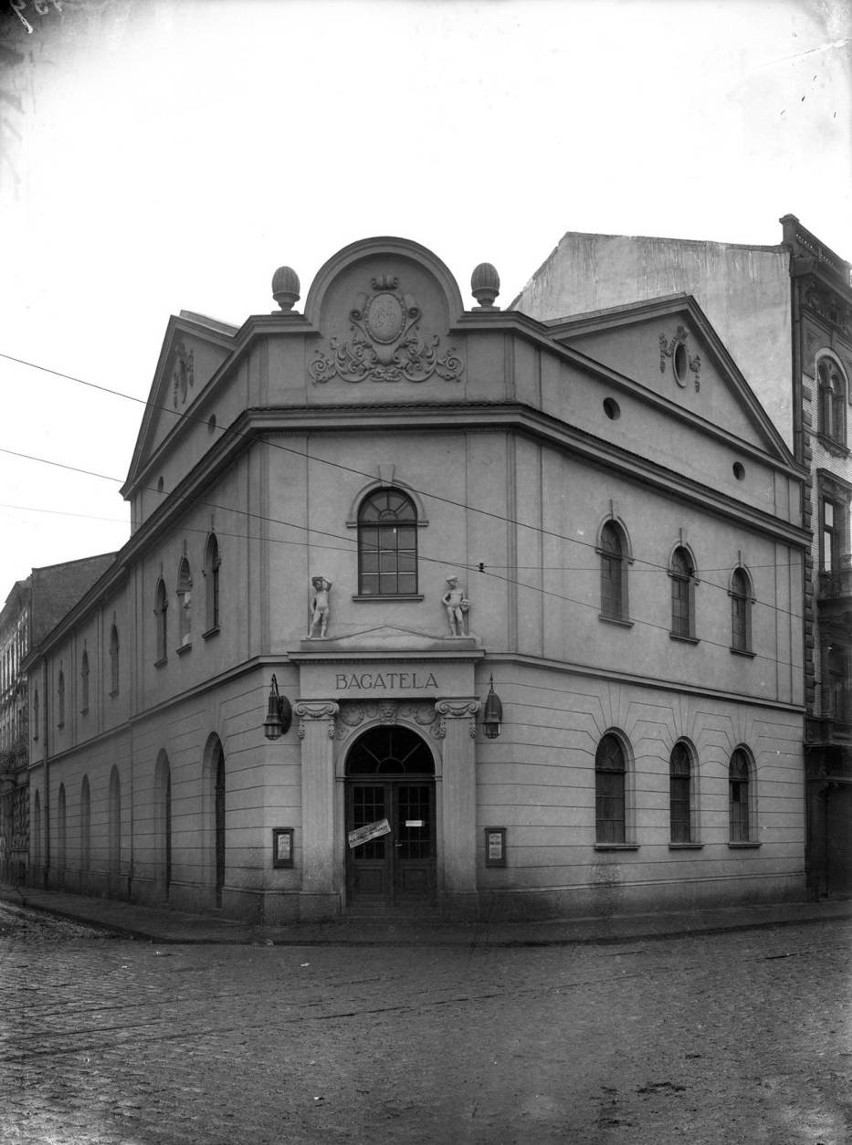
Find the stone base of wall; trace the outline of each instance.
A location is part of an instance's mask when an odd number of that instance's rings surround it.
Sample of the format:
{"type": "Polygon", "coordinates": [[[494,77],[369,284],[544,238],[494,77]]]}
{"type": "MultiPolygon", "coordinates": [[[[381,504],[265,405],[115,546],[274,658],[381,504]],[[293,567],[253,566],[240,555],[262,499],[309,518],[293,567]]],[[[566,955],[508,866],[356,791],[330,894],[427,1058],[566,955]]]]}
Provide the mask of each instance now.
{"type": "Polygon", "coordinates": [[[601,918],[648,913],[696,911],[753,904],[805,901],[807,895],[804,871],[797,873],[773,875],[756,879],[710,879],[661,884],[604,884],[574,888],[552,888],[528,891],[512,890],[481,891],[478,897],[478,916],[481,921],[530,921],[560,918],[601,918]]]}

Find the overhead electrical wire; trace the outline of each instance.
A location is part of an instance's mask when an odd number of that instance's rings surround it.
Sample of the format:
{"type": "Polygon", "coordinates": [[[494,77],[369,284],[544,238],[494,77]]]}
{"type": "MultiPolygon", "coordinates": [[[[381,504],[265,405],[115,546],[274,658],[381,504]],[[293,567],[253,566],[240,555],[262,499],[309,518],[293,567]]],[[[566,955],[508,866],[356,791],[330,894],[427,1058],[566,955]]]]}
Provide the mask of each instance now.
{"type": "MultiPolygon", "coordinates": [[[[164,412],[175,418],[208,427],[208,421],[197,415],[177,411],[166,406],[1,352],[0,357],[30,368],[36,369],[78,384],[164,412]]],[[[597,551],[598,546],[593,542],[537,526],[431,492],[406,486],[419,495],[467,511],[478,513],[507,524],[597,551]]],[[[321,530],[227,506],[222,506],[188,495],[185,500],[223,511],[236,513],[255,519],[325,536],[353,545],[354,540],[321,530]]],[[[369,480],[375,480],[374,474],[298,450],[262,436],[258,440],[270,448],[278,449],[307,461],[327,465],[369,480]]],[[[123,479],[6,448],[0,446],[0,453],[58,467],[122,485],[123,479]]],[[[480,562],[437,560],[433,563],[446,564],[451,563],[471,571],[514,568],[543,572],[548,566],[495,566],[480,562]]],[[[669,567],[642,557],[633,557],[632,563],[639,562],[649,567],[643,570],[631,569],[631,576],[640,571],[661,571],[669,573],[669,567]]],[[[796,619],[802,619],[801,614],[755,598],[753,603],[796,619]]],[[[222,433],[246,438],[254,435],[224,427],[216,427],[222,433]]],[[[787,568],[791,566],[777,563],[749,566],[755,568],[787,568]]],[[[555,566],[552,571],[597,571],[593,569],[577,569],[555,566]]],[[[534,591],[547,592],[522,582],[503,578],[534,591]]],[[[728,588],[706,580],[708,585],[728,594],[728,588]]],[[[597,607],[565,596],[563,599],[589,607],[597,607]]],[[[703,572],[730,572],[728,567],[703,572]]],[[[160,491],[143,486],[148,492],[160,491]]]]}

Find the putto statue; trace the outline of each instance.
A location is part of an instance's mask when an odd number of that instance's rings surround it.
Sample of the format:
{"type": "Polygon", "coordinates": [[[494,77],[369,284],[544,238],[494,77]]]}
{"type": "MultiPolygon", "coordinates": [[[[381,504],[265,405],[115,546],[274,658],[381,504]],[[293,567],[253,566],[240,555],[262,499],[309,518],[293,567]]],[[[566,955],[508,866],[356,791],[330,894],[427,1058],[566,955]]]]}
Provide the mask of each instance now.
{"type": "Polygon", "coordinates": [[[463,590],[458,587],[459,578],[455,575],[445,578],[449,587],[441,599],[446,610],[451,637],[465,637],[464,624],[464,617],[470,607],[470,601],[466,598],[463,590]]]}
{"type": "Polygon", "coordinates": [[[314,576],[311,581],[315,593],[312,603],[312,612],[309,638],[326,638],[327,630],[330,613],[329,593],[333,584],[321,576],[314,576]]]}

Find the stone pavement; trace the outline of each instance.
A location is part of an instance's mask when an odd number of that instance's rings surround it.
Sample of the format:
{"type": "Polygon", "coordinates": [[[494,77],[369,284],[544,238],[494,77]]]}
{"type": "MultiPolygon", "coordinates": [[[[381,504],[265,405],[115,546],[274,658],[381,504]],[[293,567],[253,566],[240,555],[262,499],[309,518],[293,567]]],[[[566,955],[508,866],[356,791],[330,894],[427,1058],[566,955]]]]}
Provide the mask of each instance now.
{"type": "Polygon", "coordinates": [[[300,945],[453,945],[540,946],[619,942],[821,922],[852,918],[852,900],[758,904],[676,912],[515,922],[502,920],[450,921],[439,919],[344,916],[331,922],[282,925],[257,925],[212,915],[194,915],[158,907],[34,888],[0,885],[0,900],[97,926],[125,936],[165,943],[300,945]]]}

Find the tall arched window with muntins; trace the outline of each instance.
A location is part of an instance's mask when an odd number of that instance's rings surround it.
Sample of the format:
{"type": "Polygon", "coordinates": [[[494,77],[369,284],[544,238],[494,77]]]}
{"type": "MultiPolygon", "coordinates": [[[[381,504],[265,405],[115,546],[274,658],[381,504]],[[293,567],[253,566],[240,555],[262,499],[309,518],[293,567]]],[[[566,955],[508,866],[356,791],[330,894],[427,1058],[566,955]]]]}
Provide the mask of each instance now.
{"type": "Polygon", "coordinates": [[[40,714],[39,695],[38,689],[36,688],[33,695],[33,726],[32,737],[33,741],[37,741],[39,737],[40,714]]]}
{"type": "Polygon", "coordinates": [[[687,548],[677,547],[672,556],[669,573],[671,579],[672,605],[671,636],[693,639],[695,635],[694,602],[694,587],[695,579],[693,562],[687,548]]]}
{"type": "Polygon", "coordinates": [[[110,634],[109,652],[110,666],[110,695],[114,696],[119,693],[120,685],[119,638],[116,624],[113,623],[110,634]]]}
{"type": "Polygon", "coordinates": [[[627,827],[626,814],[626,783],[627,763],[625,749],[616,734],[608,733],[602,737],[597,748],[595,758],[595,800],[596,844],[625,844],[627,827]]]}
{"type": "Polygon", "coordinates": [[[206,586],[205,614],[206,634],[211,634],[219,629],[220,623],[220,555],[218,541],[215,533],[211,533],[208,538],[205,553],[204,574],[206,586]]]}
{"type": "Polygon", "coordinates": [[[414,503],[406,494],[395,488],[382,488],[365,497],[358,510],[359,595],[368,597],[401,596],[415,595],[418,591],[417,558],[417,515],[414,503]]]}
{"type": "Polygon", "coordinates": [[[732,754],[729,766],[729,792],[730,838],[731,843],[751,841],[753,792],[748,755],[742,748],[737,748],[732,754]]]}
{"type": "Polygon", "coordinates": [[[739,652],[752,652],[751,621],[752,588],[750,579],[746,571],[741,568],[737,568],[732,575],[730,591],[732,618],[732,650],[739,652]]]}
{"type": "Polygon", "coordinates": [[[161,577],[157,584],[155,595],[155,606],[154,611],[156,627],[156,663],[164,663],[167,658],[167,614],[168,602],[166,588],[164,582],[161,577]]]}
{"type": "Polygon", "coordinates": [[[670,757],[670,838],[672,843],[688,843],[692,841],[692,765],[690,752],[686,744],[681,741],[674,745],[670,757]]]}
{"type": "Polygon", "coordinates": [[[603,527],[598,550],[601,563],[601,615],[606,619],[626,620],[628,616],[627,573],[628,560],[626,539],[620,526],[613,521],[607,521],[603,527]]]}
{"type": "Polygon", "coordinates": [[[821,434],[840,445],[845,445],[846,435],[846,381],[837,364],[831,358],[821,358],[817,367],[818,405],[818,429],[821,434]]]}
{"type": "Polygon", "coordinates": [[[179,566],[177,592],[179,610],[178,621],[180,646],[185,648],[191,641],[191,616],[192,594],[192,579],[190,565],[185,555],[181,560],[179,566]]]}

